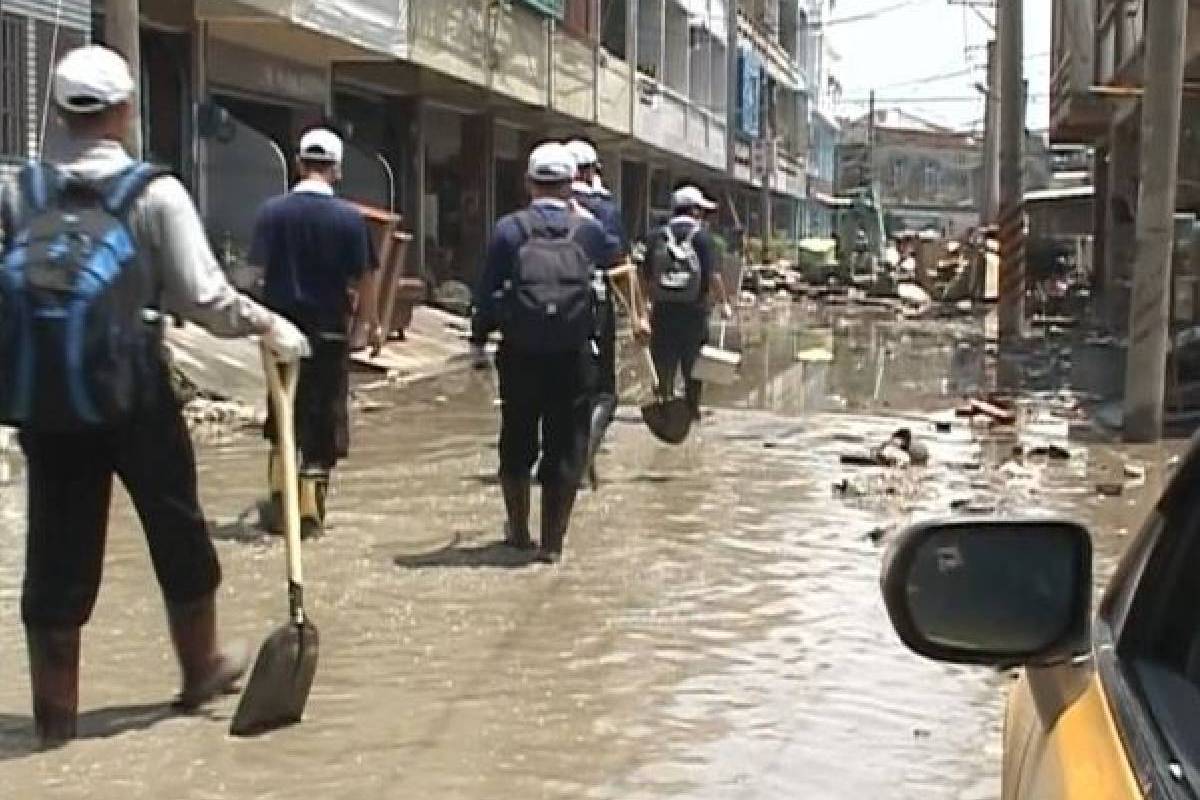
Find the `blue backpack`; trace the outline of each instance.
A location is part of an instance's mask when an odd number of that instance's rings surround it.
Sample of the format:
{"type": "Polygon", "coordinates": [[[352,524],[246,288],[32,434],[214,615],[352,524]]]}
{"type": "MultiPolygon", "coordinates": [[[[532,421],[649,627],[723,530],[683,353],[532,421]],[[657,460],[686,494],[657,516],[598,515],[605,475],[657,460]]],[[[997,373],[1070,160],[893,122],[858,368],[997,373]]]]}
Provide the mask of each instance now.
{"type": "Polygon", "coordinates": [[[128,219],[132,206],[151,181],[165,173],[161,169],[141,162],[110,178],[97,182],[75,179],[50,165],[33,163],[20,174],[22,210],[7,236],[0,262],[0,424],[53,433],[76,432],[120,424],[133,416],[160,345],[160,328],[147,322],[145,310],[158,298],[154,280],[140,259],[128,219]]]}

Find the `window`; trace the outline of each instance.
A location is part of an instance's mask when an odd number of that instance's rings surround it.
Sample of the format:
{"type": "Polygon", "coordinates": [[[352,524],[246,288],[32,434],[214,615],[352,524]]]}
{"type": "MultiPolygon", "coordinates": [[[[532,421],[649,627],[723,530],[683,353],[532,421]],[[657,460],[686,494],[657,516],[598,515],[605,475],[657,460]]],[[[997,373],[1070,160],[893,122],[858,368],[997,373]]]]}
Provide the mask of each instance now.
{"type": "Polygon", "coordinates": [[[1099,637],[1104,640],[1116,626],[1117,660],[1100,655],[1100,668],[1109,698],[1113,698],[1121,731],[1133,741],[1129,752],[1143,755],[1165,770],[1168,761],[1178,762],[1183,782],[1194,791],[1200,787],[1200,732],[1195,721],[1200,718],[1200,585],[1194,577],[1200,566],[1200,504],[1192,488],[1200,477],[1200,460],[1195,454],[1187,459],[1113,581],[1112,588],[1101,609],[1099,637]]]}
{"type": "Polygon", "coordinates": [[[937,197],[941,191],[941,176],[939,167],[936,164],[930,163],[924,167],[923,191],[927,198],[932,198],[937,197]]]}
{"type": "Polygon", "coordinates": [[[27,155],[26,128],[27,99],[25,94],[28,83],[27,64],[26,21],[21,17],[7,13],[0,13],[0,159],[22,159],[27,155]]]}
{"type": "Polygon", "coordinates": [[[607,52],[614,56],[623,60],[627,59],[627,27],[626,4],[627,0],[601,0],[601,29],[602,45],[607,52]]]}

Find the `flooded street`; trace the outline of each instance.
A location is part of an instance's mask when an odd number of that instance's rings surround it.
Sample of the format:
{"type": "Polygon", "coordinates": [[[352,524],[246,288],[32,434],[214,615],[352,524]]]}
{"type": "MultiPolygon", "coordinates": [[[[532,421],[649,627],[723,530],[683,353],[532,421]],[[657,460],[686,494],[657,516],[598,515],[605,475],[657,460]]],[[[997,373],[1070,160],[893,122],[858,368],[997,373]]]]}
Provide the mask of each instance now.
{"type": "MultiPolygon", "coordinates": [[[[581,495],[562,568],[528,566],[499,544],[502,503],[494,483],[496,414],[492,382],[481,374],[457,374],[397,395],[374,395],[379,407],[357,417],[355,455],[336,476],[329,536],[306,547],[308,605],[322,636],[320,667],[304,723],[262,739],[239,742],[226,736],[232,698],[198,718],[171,716],[164,704],[176,690],[175,668],[144,544],[124,498],[115,514],[101,600],[84,640],[81,741],[57,753],[31,755],[28,685],[18,606],[23,552],[23,485],[0,486],[0,780],[12,798],[436,798],[440,800],[742,798],[865,798],[991,800],[999,797],[1000,731],[1007,674],[923,662],[903,649],[888,624],[877,584],[884,541],[895,527],[918,517],[949,515],[952,503],[1070,515],[1095,526],[1104,575],[1160,485],[1167,453],[1073,443],[1070,461],[999,470],[1012,442],[994,441],[962,420],[938,434],[928,419],[986,380],[981,327],[969,322],[905,324],[862,317],[812,318],[798,308],[770,314],[763,333],[748,337],[743,384],[711,395],[717,409],[684,448],[660,446],[641,426],[634,406],[623,407],[601,465],[602,490],[581,495]],[[932,450],[932,466],[907,472],[841,467],[841,454],[882,442],[901,424],[912,428],[932,450]],[[1149,466],[1148,484],[1119,498],[1099,500],[1094,485],[1130,457],[1149,466]],[[854,491],[832,490],[844,478],[854,491]]],[[[201,484],[226,572],[221,608],[226,634],[259,642],[285,615],[282,544],[254,529],[266,454],[258,438],[243,436],[201,450],[201,484]]]]}

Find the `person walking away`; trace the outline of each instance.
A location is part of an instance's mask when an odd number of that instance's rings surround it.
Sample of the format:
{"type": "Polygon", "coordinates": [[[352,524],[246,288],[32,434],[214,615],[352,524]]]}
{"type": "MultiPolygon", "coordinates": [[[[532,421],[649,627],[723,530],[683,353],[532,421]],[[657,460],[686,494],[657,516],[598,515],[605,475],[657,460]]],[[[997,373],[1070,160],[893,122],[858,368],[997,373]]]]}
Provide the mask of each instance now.
{"type": "Polygon", "coordinates": [[[615,303],[615,288],[610,272],[624,264],[628,249],[619,208],[604,188],[599,175],[599,158],[594,146],[583,140],[574,140],[567,143],[577,166],[572,192],[574,200],[600,223],[608,236],[613,255],[610,263],[601,264],[596,273],[597,319],[597,343],[598,357],[595,394],[592,408],[587,463],[589,478],[594,490],[598,486],[595,458],[614,417],[617,403],[616,350],[617,321],[615,303]]]}
{"type": "Polygon", "coordinates": [[[652,302],[651,321],[651,352],[658,376],[660,392],[665,396],[673,396],[677,376],[681,371],[685,382],[685,396],[695,419],[700,419],[702,383],[692,377],[694,367],[708,334],[708,323],[713,301],[719,304],[723,318],[730,319],[733,312],[717,258],[717,250],[704,225],[704,216],[718,207],[695,186],[684,186],[675,192],[672,199],[673,217],[652,239],[642,270],[643,289],[652,302]]]}
{"type": "Polygon", "coordinates": [[[501,219],[496,226],[476,294],[471,343],[475,367],[487,367],[486,344],[491,331],[499,329],[503,336],[497,358],[502,409],[499,449],[501,482],[507,512],[506,543],[521,549],[534,548],[530,533],[531,470],[540,457],[541,513],[540,562],[557,563],[561,558],[564,541],[586,460],[596,364],[593,272],[598,264],[611,263],[612,249],[602,226],[570,205],[575,161],[565,145],[551,142],[536,147],[529,156],[526,185],[532,198],[529,207],[501,219]]]}
{"type": "MultiPolygon", "coordinates": [[[[357,208],[335,196],[334,186],[341,178],[344,144],[333,131],[318,128],[305,133],[299,144],[297,164],[301,179],[290,193],[268,201],[257,216],[249,262],[265,269],[264,296],[267,306],[295,323],[311,341],[314,355],[301,365],[295,402],[296,439],[300,455],[301,530],[303,538],[319,537],[325,530],[327,496],[333,468],[349,453],[349,352],[350,329],[356,306],[365,307],[374,339],[381,340],[374,294],[372,279],[376,260],[368,228],[357,208]]],[[[271,498],[263,526],[278,533],[282,524],[282,473],[273,412],[263,432],[272,445],[267,465],[271,498]]]]}
{"type": "Polygon", "coordinates": [[[170,382],[163,340],[162,309],[191,319],[219,336],[259,335],[279,360],[291,362],[307,354],[307,341],[296,328],[231,288],[208,245],[201,221],[182,183],[149,166],[133,161],[120,145],[136,101],[134,81],[124,60],[111,50],[93,46],[70,51],[55,67],[52,93],[70,135],[50,162],[28,166],[0,198],[0,423],[16,427],[27,464],[27,550],[21,609],[27,639],[35,730],[42,747],[57,746],[76,736],[81,630],[90,617],[100,585],[113,475],[121,479],[141,520],[166,609],[171,637],[183,678],[177,706],[190,710],[231,689],[246,667],[248,650],[219,648],[215,595],[222,574],[198,499],[196,466],[191,440],[170,382]]]}

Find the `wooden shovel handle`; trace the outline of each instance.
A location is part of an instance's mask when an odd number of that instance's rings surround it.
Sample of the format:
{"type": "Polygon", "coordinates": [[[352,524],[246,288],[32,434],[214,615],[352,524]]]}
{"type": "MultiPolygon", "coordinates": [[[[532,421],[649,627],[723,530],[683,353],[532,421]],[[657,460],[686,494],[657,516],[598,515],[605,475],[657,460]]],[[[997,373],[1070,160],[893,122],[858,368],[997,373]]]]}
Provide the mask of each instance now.
{"type": "Polygon", "coordinates": [[[299,364],[280,364],[264,344],[262,351],[263,363],[269,396],[273,411],[283,479],[283,496],[285,537],[287,556],[287,577],[291,586],[302,587],[303,581],[297,452],[295,441],[294,416],[294,402],[299,372],[299,364]]]}

